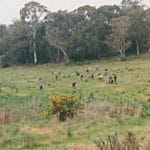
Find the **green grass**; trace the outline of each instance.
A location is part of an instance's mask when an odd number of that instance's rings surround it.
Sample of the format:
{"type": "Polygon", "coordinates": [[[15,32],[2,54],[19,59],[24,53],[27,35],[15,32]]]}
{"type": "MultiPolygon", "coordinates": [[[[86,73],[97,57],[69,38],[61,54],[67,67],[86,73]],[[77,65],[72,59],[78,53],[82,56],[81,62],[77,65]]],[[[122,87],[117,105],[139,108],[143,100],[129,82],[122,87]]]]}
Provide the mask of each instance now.
{"type": "Polygon", "coordinates": [[[0,149],[5,150],[14,150],[18,149],[22,150],[29,149],[46,150],[52,149],[63,150],[68,149],[69,145],[74,144],[94,144],[94,141],[99,138],[105,138],[110,134],[116,132],[121,136],[125,136],[128,131],[134,131],[139,140],[144,137],[144,140],[150,140],[149,136],[150,134],[150,84],[150,61],[147,56],[146,59],[135,59],[123,62],[106,60],[108,61],[95,62],[83,65],[50,65],[44,66],[44,65],[24,67],[16,66],[8,68],[0,69],[0,149]],[[86,106],[83,112],[75,118],[71,120],[69,119],[64,122],[59,122],[56,116],[50,116],[46,119],[44,115],[49,107],[50,102],[49,97],[54,95],[67,94],[75,94],[86,106]],[[118,75],[117,84],[107,84],[108,76],[114,73],[118,75]],[[104,77],[103,81],[98,81],[98,74],[102,72],[103,76],[105,67],[109,69],[108,75],[104,77]],[[74,74],[77,69],[84,77],[82,80],[74,74]],[[71,88],[73,81],[77,83],[76,89],[71,88]],[[89,75],[94,74],[94,79],[89,79],[89,75]],[[43,84],[43,90],[38,89],[40,84],[43,84]],[[86,68],[90,68],[90,74],[86,73],[86,68]],[[96,65],[100,67],[99,71],[95,70],[96,65]],[[56,82],[56,75],[58,75],[58,79],[56,82]],[[59,71],[62,74],[59,76],[59,71]],[[51,73],[53,70],[54,74],[51,73]]]}

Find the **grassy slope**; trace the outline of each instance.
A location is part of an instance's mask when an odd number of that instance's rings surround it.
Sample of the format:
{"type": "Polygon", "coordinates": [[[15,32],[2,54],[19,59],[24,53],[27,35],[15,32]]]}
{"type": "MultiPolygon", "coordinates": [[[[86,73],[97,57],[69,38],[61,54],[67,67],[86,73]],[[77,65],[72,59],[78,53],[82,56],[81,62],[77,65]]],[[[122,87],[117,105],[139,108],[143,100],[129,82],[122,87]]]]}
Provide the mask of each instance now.
{"type": "Polygon", "coordinates": [[[148,109],[150,105],[150,81],[149,77],[150,73],[150,59],[141,60],[136,59],[130,61],[122,62],[106,61],[94,63],[87,65],[75,65],[71,66],[57,65],[22,67],[13,67],[4,69],[0,69],[0,118],[1,124],[8,124],[6,125],[0,125],[0,149],[53,149],[64,149],[74,143],[81,143],[93,144],[96,139],[100,137],[105,137],[113,132],[117,131],[122,138],[128,131],[133,131],[141,142],[146,142],[149,140],[150,130],[150,110],[148,109]],[[49,96],[65,93],[73,93],[83,101],[87,106],[85,109],[83,114],[81,114],[76,118],[72,120],[68,120],[63,123],[59,123],[55,117],[51,117],[48,119],[44,119],[44,114],[49,104],[49,96]],[[110,85],[106,83],[109,75],[114,73],[118,75],[118,83],[110,85]],[[99,72],[100,73],[104,74],[105,67],[109,69],[108,75],[104,77],[104,81],[97,80],[99,72]],[[90,67],[90,74],[94,74],[95,78],[90,80],[85,70],[90,67]],[[85,76],[83,80],[75,76],[75,71],[77,70],[85,76]],[[71,86],[72,82],[77,82],[77,88],[75,91],[71,86]],[[54,79],[60,70],[61,76],[60,75],[57,81],[54,79]],[[44,89],[40,92],[39,87],[41,83],[44,85],[44,89]],[[100,70],[96,71],[94,66],[99,66],[100,70]],[[11,123],[14,121],[20,121],[16,123],[11,123]],[[54,70],[54,74],[50,73],[54,70]],[[38,81],[40,77],[42,80],[38,81]],[[72,77],[68,77],[69,74],[72,77]]]}

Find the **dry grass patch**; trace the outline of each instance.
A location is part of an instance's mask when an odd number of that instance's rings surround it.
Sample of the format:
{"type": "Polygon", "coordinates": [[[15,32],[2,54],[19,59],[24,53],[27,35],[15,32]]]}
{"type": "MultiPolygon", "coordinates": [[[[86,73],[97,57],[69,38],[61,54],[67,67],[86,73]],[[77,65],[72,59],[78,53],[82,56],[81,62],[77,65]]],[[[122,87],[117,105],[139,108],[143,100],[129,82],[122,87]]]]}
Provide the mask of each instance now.
{"type": "Polygon", "coordinates": [[[126,90],[127,89],[116,87],[112,90],[115,92],[125,92],[126,90]]]}
{"type": "Polygon", "coordinates": [[[42,126],[38,127],[30,127],[26,126],[21,129],[21,131],[26,133],[33,134],[38,134],[42,135],[49,134],[55,134],[57,131],[58,130],[61,128],[58,124],[57,126],[46,127],[42,126]]]}
{"type": "Polygon", "coordinates": [[[98,119],[102,119],[102,114],[101,116],[100,110],[102,106],[102,104],[98,102],[94,102],[96,103],[92,103],[84,109],[84,110],[80,115],[79,113],[76,119],[79,121],[84,121],[98,119]]]}
{"type": "Polygon", "coordinates": [[[106,87],[107,83],[102,83],[97,85],[96,86],[96,87],[101,88],[102,88],[106,87]]]}
{"type": "Polygon", "coordinates": [[[129,103],[121,104],[117,104],[117,105],[110,102],[93,102],[88,105],[87,106],[84,110],[83,113],[79,114],[76,119],[79,121],[85,121],[98,119],[96,120],[103,120],[105,118],[113,118],[121,116],[129,115],[130,116],[138,116],[142,113],[142,109],[141,107],[137,108],[136,108],[130,104],[129,103]]]}
{"type": "Polygon", "coordinates": [[[146,140],[142,143],[140,145],[141,148],[139,149],[144,150],[150,150],[150,137],[146,138],[148,139],[144,139],[146,140]]]}
{"type": "Polygon", "coordinates": [[[95,144],[73,144],[69,146],[68,149],[69,150],[99,150],[95,144]]]}
{"type": "Polygon", "coordinates": [[[145,84],[141,81],[138,81],[133,84],[135,85],[143,85],[145,84]]]}
{"type": "Polygon", "coordinates": [[[18,93],[15,95],[20,96],[28,96],[30,94],[28,93],[18,93]]]}
{"type": "Polygon", "coordinates": [[[142,100],[148,100],[150,97],[150,96],[141,95],[139,98],[142,100]]]}
{"type": "Polygon", "coordinates": [[[143,92],[146,93],[150,93],[150,87],[143,89],[143,92]]]}

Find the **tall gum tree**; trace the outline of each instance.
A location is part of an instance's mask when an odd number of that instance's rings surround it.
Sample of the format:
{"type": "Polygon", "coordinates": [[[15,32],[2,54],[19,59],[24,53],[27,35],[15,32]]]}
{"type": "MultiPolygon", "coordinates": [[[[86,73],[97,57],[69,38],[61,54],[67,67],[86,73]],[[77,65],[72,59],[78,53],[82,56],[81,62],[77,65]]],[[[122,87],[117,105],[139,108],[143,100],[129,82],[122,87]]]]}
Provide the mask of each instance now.
{"type": "Polygon", "coordinates": [[[148,37],[147,35],[147,41],[145,45],[146,45],[146,48],[150,54],[150,9],[149,7],[146,11],[145,9],[145,21],[148,28],[149,26],[147,33],[148,37]]]}
{"type": "Polygon", "coordinates": [[[47,12],[48,12],[46,7],[42,5],[41,5],[37,2],[32,1],[30,2],[25,4],[24,9],[23,7],[20,11],[20,15],[21,19],[22,20],[26,22],[31,26],[32,32],[33,45],[32,45],[33,47],[34,61],[35,65],[38,61],[37,57],[36,44],[36,35],[38,23],[41,21],[43,21],[43,20],[47,14],[47,12]]]}
{"type": "Polygon", "coordinates": [[[67,12],[65,11],[59,11],[56,13],[49,13],[46,18],[47,18],[46,31],[46,38],[49,44],[57,49],[57,55],[56,62],[59,62],[60,60],[60,55],[62,54],[65,62],[68,63],[70,62],[70,58],[68,54],[68,47],[69,43],[68,42],[70,35],[70,19],[67,12]]]}
{"type": "Polygon", "coordinates": [[[125,15],[129,16],[131,19],[130,37],[133,46],[134,44],[135,46],[135,47],[137,55],[139,55],[145,48],[146,43],[148,36],[149,26],[147,25],[146,14],[144,9],[144,5],[142,4],[142,0],[122,0],[121,5],[121,7],[125,15]]]}
{"type": "Polygon", "coordinates": [[[0,56],[3,55],[4,55],[4,52],[5,54],[7,47],[6,49],[7,45],[7,26],[2,24],[0,24],[0,56]]]}
{"type": "Polygon", "coordinates": [[[116,51],[120,53],[120,56],[122,60],[125,60],[126,58],[126,53],[125,53],[127,49],[128,49],[130,45],[130,40],[129,42],[128,35],[129,35],[128,32],[130,28],[131,24],[130,21],[130,17],[128,16],[120,16],[122,17],[114,18],[112,20],[112,32],[110,36],[108,38],[107,44],[111,47],[116,51]]]}

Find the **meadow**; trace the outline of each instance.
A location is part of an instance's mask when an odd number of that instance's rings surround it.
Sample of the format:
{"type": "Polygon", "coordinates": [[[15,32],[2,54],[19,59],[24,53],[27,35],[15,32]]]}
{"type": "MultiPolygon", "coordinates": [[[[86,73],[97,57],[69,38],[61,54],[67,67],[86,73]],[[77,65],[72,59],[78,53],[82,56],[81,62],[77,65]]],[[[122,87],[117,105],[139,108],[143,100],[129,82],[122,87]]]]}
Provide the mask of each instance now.
{"type": "Polygon", "coordinates": [[[132,135],[133,139],[138,142],[140,150],[150,150],[150,66],[150,61],[149,56],[144,56],[140,58],[125,61],[103,60],[96,62],[89,62],[85,64],[60,65],[49,64],[34,66],[15,66],[7,68],[0,68],[0,150],[28,150],[32,149],[41,150],[100,150],[100,148],[102,141],[108,141],[111,143],[108,137],[110,136],[116,140],[128,143],[130,139],[130,135],[132,135]],[[73,94],[81,100],[85,107],[74,119],[68,119],[64,122],[59,122],[59,121],[56,115],[47,114],[50,103],[50,96],[60,95],[63,94],[73,94]],[[108,76],[117,74],[117,83],[107,84],[108,76]],[[75,74],[76,71],[83,75],[83,79],[75,74]],[[98,80],[98,75],[103,74],[103,80],[98,80]],[[76,82],[76,88],[71,87],[73,82],[76,82]],[[40,85],[42,85],[44,89],[40,90],[40,85]],[[105,74],[106,67],[109,71],[105,74]],[[95,78],[90,78],[92,74],[95,78]],[[90,71],[87,73],[87,68],[90,71]]]}

